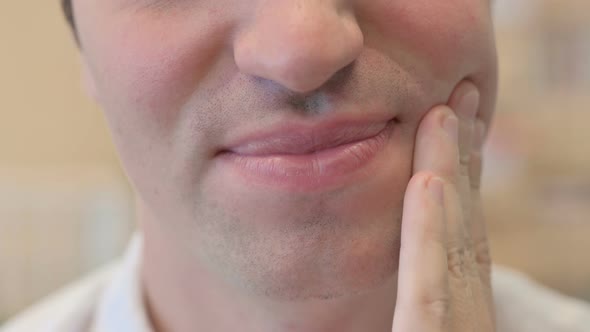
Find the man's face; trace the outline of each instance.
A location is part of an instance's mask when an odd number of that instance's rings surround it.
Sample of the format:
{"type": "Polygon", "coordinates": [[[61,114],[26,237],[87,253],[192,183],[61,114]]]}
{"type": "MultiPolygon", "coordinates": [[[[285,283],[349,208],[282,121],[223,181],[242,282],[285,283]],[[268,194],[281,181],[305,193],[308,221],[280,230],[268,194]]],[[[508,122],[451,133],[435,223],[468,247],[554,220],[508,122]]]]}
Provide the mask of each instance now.
{"type": "Polygon", "coordinates": [[[174,245],[179,244],[216,275],[242,289],[277,298],[332,297],[365,291],[395,276],[399,247],[403,193],[411,176],[416,129],[422,117],[434,105],[446,102],[460,80],[471,79],[482,93],[481,115],[489,120],[495,99],[496,65],[489,1],[481,0],[73,0],[84,58],[97,100],[103,108],[122,162],[142,205],[174,245]],[[382,140],[364,141],[387,124],[382,140]],[[354,137],[363,138],[359,144],[348,142],[354,137]],[[349,143],[348,149],[337,144],[349,143]]]}

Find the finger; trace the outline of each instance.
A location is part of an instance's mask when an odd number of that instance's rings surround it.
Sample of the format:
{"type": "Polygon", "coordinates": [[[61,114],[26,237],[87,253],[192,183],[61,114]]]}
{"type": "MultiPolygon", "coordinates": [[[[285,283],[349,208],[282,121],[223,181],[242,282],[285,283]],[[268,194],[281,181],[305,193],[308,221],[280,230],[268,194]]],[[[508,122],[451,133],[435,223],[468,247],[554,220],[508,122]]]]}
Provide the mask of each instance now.
{"type": "Polygon", "coordinates": [[[449,240],[447,247],[447,257],[449,276],[449,284],[452,302],[452,307],[451,314],[453,318],[451,328],[452,331],[473,331],[477,330],[475,326],[478,309],[483,306],[478,306],[480,295],[480,278],[473,254],[472,248],[463,218],[461,195],[459,193],[456,186],[447,188],[445,195],[445,218],[447,221],[447,236],[453,240],[449,240]]]}
{"type": "Polygon", "coordinates": [[[480,99],[479,89],[470,81],[462,81],[457,87],[449,99],[448,105],[455,113],[459,120],[459,150],[460,156],[461,174],[468,175],[469,171],[470,160],[473,142],[474,122],[478,110],[480,99]]]}
{"type": "Polygon", "coordinates": [[[480,192],[482,165],[483,161],[482,156],[482,148],[485,135],[485,126],[482,120],[477,120],[475,125],[474,136],[471,152],[470,178],[472,179],[471,186],[472,208],[471,218],[472,222],[470,228],[470,234],[474,244],[475,256],[479,267],[482,280],[485,284],[490,285],[491,262],[491,258],[489,250],[488,239],[480,192]]]}
{"type": "Polygon", "coordinates": [[[468,80],[460,83],[449,100],[449,105],[459,117],[459,172],[458,187],[464,224],[467,233],[465,246],[467,251],[468,267],[472,268],[469,273],[479,275],[479,266],[475,263],[478,261],[477,254],[486,242],[486,237],[482,237],[482,230],[485,226],[481,210],[476,213],[475,208],[481,208],[479,190],[481,178],[481,144],[483,139],[482,132],[485,128],[482,121],[476,121],[476,115],[480,106],[480,95],[476,86],[468,80]]]}
{"type": "Polygon", "coordinates": [[[460,85],[451,99],[451,103],[455,108],[455,112],[460,119],[459,132],[459,148],[460,154],[469,155],[460,157],[460,168],[459,191],[462,197],[462,206],[465,223],[468,234],[466,247],[469,251],[469,266],[476,268],[481,280],[485,285],[489,285],[490,279],[491,260],[489,251],[485,221],[482,210],[480,188],[481,184],[482,162],[482,148],[486,130],[484,122],[475,117],[476,111],[479,106],[479,95],[474,85],[468,82],[460,85]]]}
{"type": "MultiPolygon", "coordinates": [[[[471,289],[476,300],[476,308],[480,308],[478,316],[484,318],[480,320],[481,331],[495,331],[495,316],[493,296],[491,285],[491,258],[486,234],[485,223],[479,222],[481,235],[474,235],[473,243],[474,257],[479,275],[477,279],[472,281],[471,289]]],[[[473,201],[473,210],[474,217],[483,220],[481,200],[478,190],[473,201]]]]}
{"type": "Polygon", "coordinates": [[[488,310],[480,315],[488,318],[487,323],[489,330],[495,330],[495,316],[493,296],[491,286],[491,258],[485,221],[483,212],[480,189],[481,182],[482,162],[482,150],[485,134],[485,125],[483,121],[477,120],[475,126],[474,137],[472,146],[470,172],[470,177],[472,181],[472,220],[476,220],[471,228],[471,235],[473,239],[475,255],[475,259],[479,268],[480,284],[473,288],[476,295],[481,297],[484,303],[482,307],[488,310]]]}
{"type": "Polygon", "coordinates": [[[476,118],[474,125],[474,129],[471,147],[470,150],[470,155],[469,174],[471,189],[477,191],[481,188],[481,177],[483,169],[483,157],[482,151],[485,138],[486,134],[486,127],[484,121],[476,118]]]}
{"type": "Polygon", "coordinates": [[[393,331],[415,331],[434,332],[445,331],[449,323],[449,311],[450,299],[447,268],[446,233],[443,206],[444,197],[443,180],[434,176],[430,173],[425,172],[414,175],[408,186],[404,200],[400,257],[399,264],[397,301],[393,325],[393,331]]]}
{"type": "Polygon", "coordinates": [[[454,314],[462,319],[455,320],[453,328],[471,330],[475,328],[473,325],[474,317],[490,317],[487,313],[488,305],[487,301],[488,295],[482,281],[482,274],[476,260],[476,249],[479,245],[474,242],[474,228],[480,228],[483,223],[481,219],[474,218],[474,203],[480,203],[473,197],[474,189],[480,184],[481,167],[479,155],[473,153],[473,147],[476,142],[475,131],[475,119],[479,106],[480,96],[477,87],[469,81],[465,81],[458,86],[449,101],[449,105],[459,119],[459,152],[458,175],[456,192],[449,193],[449,199],[447,209],[451,232],[456,231],[457,240],[449,245],[449,267],[452,277],[450,283],[451,290],[454,294],[454,314]]]}
{"type": "Polygon", "coordinates": [[[398,292],[398,305],[396,309],[396,316],[404,319],[403,323],[395,322],[395,326],[399,326],[403,331],[434,331],[450,327],[449,316],[452,295],[449,291],[448,249],[449,242],[455,242],[454,248],[464,241],[453,235],[461,233],[456,230],[447,230],[448,220],[445,220],[445,212],[440,210],[433,212],[422,206],[415,206],[416,202],[421,202],[414,185],[421,174],[436,174],[450,184],[458,178],[459,151],[458,146],[458,120],[454,113],[445,105],[433,109],[422,120],[418,129],[414,154],[414,177],[410,183],[405,199],[402,226],[402,249],[400,255],[400,266],[398,292]],[[437,221],[443,224],[437,229],[424,232],[424,224],[433,227],[437,221]],[[416,326],[421,320],[429,328],[416,326]],[[429,213],[443,213],[436,218],[429,213]],[[422,219],[427,220],[431,219],[428,223],[415,221],[422,219]],[[425,234],[431,237],[426,239],[419,234],[425,234]],[[425,280],[421,279],[416,280],[417,276],[430,279],[425,280]],[[419,315],[429,315],[428,319],[419,315]]]}
{"type": "Polygon", "coordinates": [[[458,118],[448,106],[437,106],[428,113],[421,122],[417,132],[414,154],[414,159],[413,170],[415,174],[422,171],[431,171],[448,181],[456,184],[458,180],[458,168],[459,154],[458,147],[459,139],[458,134],[459,127],[458,118]]]}
{"type": "MultiPolygon", "coordinates": [[[[475,111],[479,106],[478,98],[475,98],[472,91],[466,91],[463,100],[458,100],[455,111],[460,118],[460,122],[467,123],[460,126],[460,139],[465,141],[459,145],[461,154],[468,154],[468,157],[461,157],[460,167],[461,167],[460,191],[464,197],[462,201],[466,227],[468,232],[467,251],[464,257],[467,274],[468,285],[467,290],[472,293],[471,299],[466,299],[465,305],[473,305],[472,313],[477,317],[479,329],[483,331],[493,330],[494,320],[493,302],[490,282],[491,266],[491,261],[482,209],[480,189],[482,168],[482,148],[485,135],[485,126],[483,121],[476,119],[475,111]]],[[[468,321],[461,325],[473,327],[468,321]]],[[[463,286],[463,282],[457,281],[457,286],[463,286]]],[[[450,287],[453,289],[453,282],[450,287]]]]}
{"type": "Polygon", "coordinates": [[[475,139],[474,134],[475,120],[480,101],[480,95],[476,86],[471,81],[462,81],[456,88],[449,100],[448,105],[455,113],[459,120],[459,140],[458,144],[459,148],[459,177],[457,180],[459,192],[462,198],[462,208],[464,220],[470,235],[474,222],[471,218],[472,214],[472,185],[480,180],[470,177],[482,173],[476,169],[477,164],[477,160],[472,160],[472,148],[475,139]]]}
{"type": "Polygon", "coordinates": [[[456,198],[451,203],[447,202],[446,220],[447,224],[447,237],[451,261],[452,272],[462,272],[462,266],[464,250],[467,234],[464,224],[462,205],[458,201],[460,197],[458,193],[459,178],[458,120],[453,111],[444,105],[435,108],[424,117],[417,132],[414,160],[414,172],[430,172],[443,178],[449,184],[444,190],[456,198]]]}
{"type": "Polygon", "coordinates": [[[460,175],[459,148],[458,136],[459,126],[457,117],[451,109],[445,106],[441,106],[434,109],[424,118],[418,130],[416,141],[414,170],[418,172],[431,172],[444,178],[447,183],[445,187],[445,213],[447,244],[447,268],[452,306],[451,315],[458,318],[453,319],[450,326],[451,330],[471,329],[474,298],[472,284],[479,281],[479,274],[474,259],[470,259],[472,251],[465,223],[464,205],[470,203],[470,191],[460,191],[461,185],[460,180],[467,177],[460,175]]]}

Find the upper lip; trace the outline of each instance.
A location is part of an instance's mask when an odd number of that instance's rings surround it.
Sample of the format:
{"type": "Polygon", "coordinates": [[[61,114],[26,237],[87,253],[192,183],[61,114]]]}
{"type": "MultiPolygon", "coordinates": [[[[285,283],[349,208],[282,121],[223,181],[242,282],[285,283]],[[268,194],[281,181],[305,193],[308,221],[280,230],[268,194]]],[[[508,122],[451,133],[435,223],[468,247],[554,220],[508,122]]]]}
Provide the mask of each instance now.
{"type": "Polygon", "coordinates": [[[231,141],[221,153],[227,152],[250,156],[286,155],[307,154],[351,143],[368,139],[377,135],[385,129],[392,120],[391,117],[384,120],[356,119],[344,119],[312,123],[287,123],[268,129],[263,129],[237,138],[231,141]]]}

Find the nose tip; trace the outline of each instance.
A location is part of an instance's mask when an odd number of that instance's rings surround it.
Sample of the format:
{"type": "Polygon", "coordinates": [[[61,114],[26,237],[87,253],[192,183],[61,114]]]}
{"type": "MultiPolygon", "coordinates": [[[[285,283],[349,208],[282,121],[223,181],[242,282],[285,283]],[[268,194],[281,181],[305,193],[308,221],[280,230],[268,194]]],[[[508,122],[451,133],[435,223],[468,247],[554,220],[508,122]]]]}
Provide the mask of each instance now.
{"type": "Polygon", "coordinates": [[[354,62],[361,52],[364,44],[363,35],[353,15],[344,15],[335,9],[328,9],[308,8],[308,10],[283,8],[281,12],[290,13],[285,16],[280,16],[270,13],[262,16],[248,27],[239,33],[235,41],[234,49],[235,63],[243,73],[273,81],[294,92],[301,93],[309,92],[319,88],[343,68],[354,62]]]}

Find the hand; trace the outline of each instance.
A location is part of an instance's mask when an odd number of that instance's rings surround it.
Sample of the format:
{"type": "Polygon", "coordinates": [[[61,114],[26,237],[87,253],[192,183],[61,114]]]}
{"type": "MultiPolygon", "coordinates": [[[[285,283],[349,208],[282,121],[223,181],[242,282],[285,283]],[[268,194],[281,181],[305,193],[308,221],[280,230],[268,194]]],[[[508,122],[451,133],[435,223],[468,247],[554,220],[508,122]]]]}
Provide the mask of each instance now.
{"type": "Polygon", "coordinates": [[[479,93],[475,85],[469,82],[462,82],[451,98],[449,105],[436,107],[425,116],[418,130],[414,160],[414,174],[408,186],[404,201],[397,301],[393,325],[393,332],[464,332],[468,331],[489,332],[496,331],[490,281],[491,264],[480,200],[481,150],[485,129],[484,122],[476,119],[479,105],[479,93]]]}

